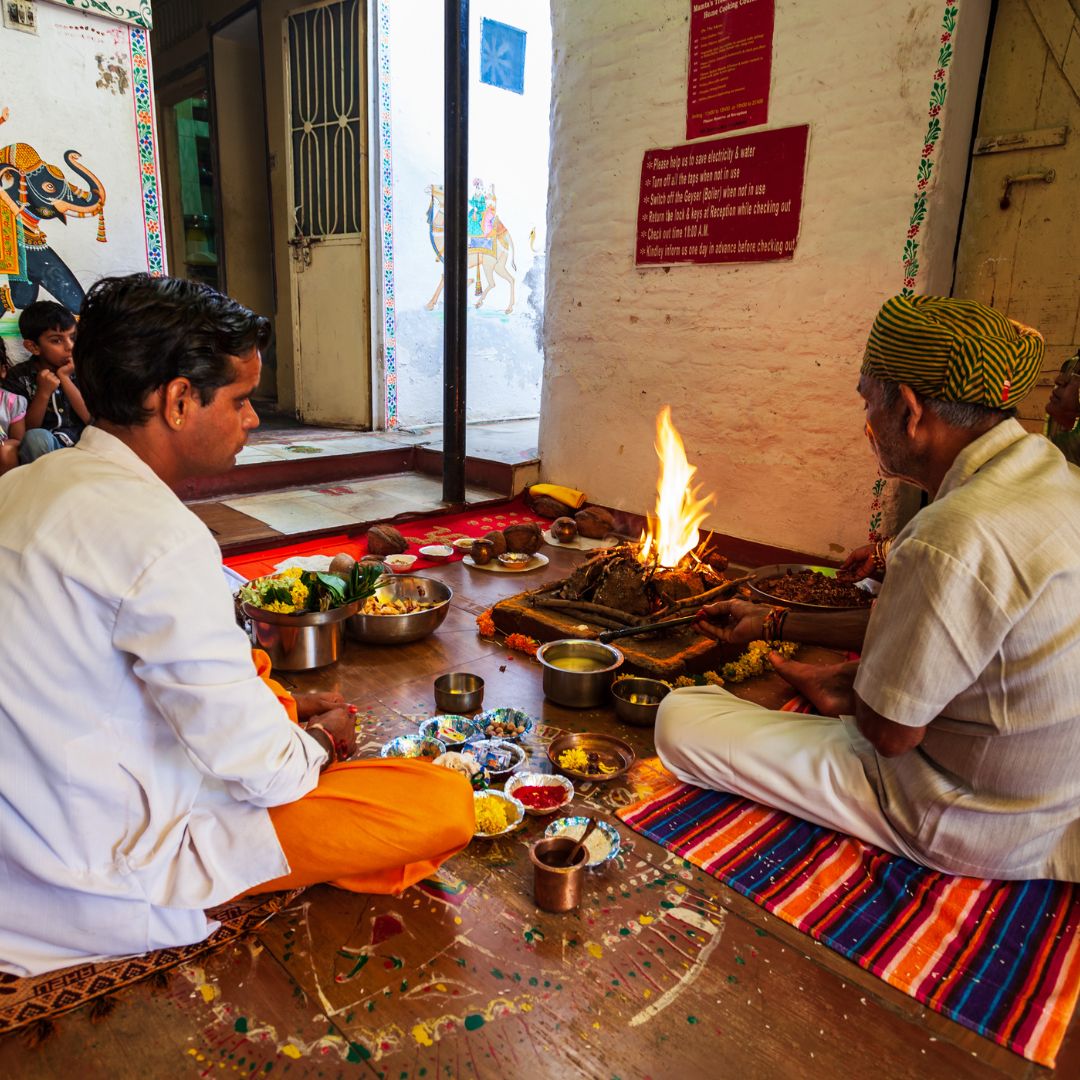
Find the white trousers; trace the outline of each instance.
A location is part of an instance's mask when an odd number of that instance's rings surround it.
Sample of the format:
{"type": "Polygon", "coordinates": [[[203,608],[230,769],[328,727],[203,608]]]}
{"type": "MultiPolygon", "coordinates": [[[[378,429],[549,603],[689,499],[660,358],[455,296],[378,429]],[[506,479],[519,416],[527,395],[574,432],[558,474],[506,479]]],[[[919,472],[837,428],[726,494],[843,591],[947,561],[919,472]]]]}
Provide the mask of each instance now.
{"type": "Polygon", "coordinates": [[[895,832],[885,816],[852,743],[853,735],[842,720],[771,710],[743,700],[716,686],[678,689],[665,697],[659,708],[655,733],[656,750],[665,767],[685,783],[734,793],[801,818],[869,842],[891,852],[922,862],[895,832]]]}

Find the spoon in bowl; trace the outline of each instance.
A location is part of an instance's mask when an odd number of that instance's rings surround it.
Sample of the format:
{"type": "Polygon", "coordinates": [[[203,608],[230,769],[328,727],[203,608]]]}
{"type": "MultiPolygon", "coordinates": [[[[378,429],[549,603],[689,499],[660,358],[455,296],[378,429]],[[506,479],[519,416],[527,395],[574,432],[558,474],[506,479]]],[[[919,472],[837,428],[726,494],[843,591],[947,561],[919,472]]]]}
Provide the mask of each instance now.
{"type": "Polygon", "coordinates": [[[579,852],[585,848],[587,839],[596,828],[598,824],[598,820],[594,817],[589,819],[581,837],[562,862],[562,867],[569,867],[573,866],[577,859],[579,852]]]}

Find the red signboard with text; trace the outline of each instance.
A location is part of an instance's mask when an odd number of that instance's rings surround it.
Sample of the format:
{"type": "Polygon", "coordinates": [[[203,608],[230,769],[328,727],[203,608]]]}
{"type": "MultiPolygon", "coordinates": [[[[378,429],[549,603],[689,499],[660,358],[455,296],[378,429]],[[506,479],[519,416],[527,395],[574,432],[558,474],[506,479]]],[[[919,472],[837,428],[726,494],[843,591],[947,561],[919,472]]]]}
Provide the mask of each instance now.
{"type": "Polygon", "coordinates": [[[641,174],[635,262],[638,266],[702,263],[754,262],[792,259],[798,237],[809,129],[806,124],[645,152],[641,174]]]}
{"type": "Polygon", "coordinates": [[[691,0],[686,139],[695,139],[736,129],[760,125],[767,121],[774,25],[774,0],[691,0]]]}

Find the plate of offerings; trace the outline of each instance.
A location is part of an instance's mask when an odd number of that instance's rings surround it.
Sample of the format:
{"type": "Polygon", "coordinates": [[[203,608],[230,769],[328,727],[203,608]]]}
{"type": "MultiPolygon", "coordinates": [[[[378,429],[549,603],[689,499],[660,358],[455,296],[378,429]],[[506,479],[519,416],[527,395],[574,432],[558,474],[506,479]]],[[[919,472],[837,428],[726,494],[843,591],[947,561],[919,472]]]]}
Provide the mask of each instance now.
{"type": "MultiPolygon", "coordinates": [[[[604,821],[597,821],[597,827],[585,842],[588,855],[587,869],[602,866],[611,861],[618,855],[621,845],[620,837],[614,826],[604,821]]],[[[589,820],[586,816],[571,816],[560,818],[550,823],[544,830],[545,837],[566,837],[580,841],[589,820]]]]}
{"type": "Polygon", "coordinates": [[[501,739],[516,742],[527,736],[533,727],[533,718],[525,711],[506,707],[502,707],[488,710],[477,715],[474,721],[479,733],[487,739],[501,739]]]}
{"type": "Polygon", "coordinates": [[[637,759],[634,751],[626,742],[611,735],[595,733],[571,733],[555,738],[548,747],[547,754],[554,768],[573,779],[582,781],[607,782],[623,776],[637,759]]]}
{"type": "Polygon", "coordinates": [[[437,739],[425,737],[418,735],[403,735],[395,738],[384,744],[380,751],[380,757],[387,758],[402,758],[419,760],[431,762],[446,752],[446,745],[437,739]]]}
{"type": "Polygon", "coordinates": [[[572,782],[563,776],[551,774],[529,773],[519,773],[507,780],[504,790],[523,804],[527,814],[535,816],[547,816],[565,808],[574,798],[574,788],[572,782]]]}
{"type": "Polygon", "coordinates": [[[450,714],[442,714],[427,719],[419,725],[419,735],[440,741],[448,747],[457,746],[478,735],[479,731],[476,722],[462,715],[450,714]]]}
{"type": "Polygon", "coordinates": [[[857,585],[837,580],[835,568],[802,564],[773,564],[758,568],[751,576],[748,584],[752,592],[768,603],[782,605],[795,610],[820,611],[856,610],[871,607],[874,597],[870,592],[857,585]]]}
{"type": "Polygon", "coordinates": [[[464,748],[474,754],[489,775],[491,782],[496,783],[505,781],[525,763],[526,757],[524,750],[514,743],[495,739],[472,739],[464,748]]]}
{"type": "Polygon", "coordinates": [[[537,553],[530,556],[526,559],[513,561],[511,565],[507,565],[499,561],[497,557],[491,561],[483,564],[477,564],[471,555],[464,555],[462,562],[475,569],[500,573],[520,573],[539,569],[549,564],[549,560],[547,556],[537,553]]]}
{"type": "Polygon", "coordinates": [[[476,825],[474,837],[482,839],[489,839],[508,834],[520,826],[525,819],[525,809],[521,802],[506,793],[496,790],[474,791],[474,806],[476,825]]]}

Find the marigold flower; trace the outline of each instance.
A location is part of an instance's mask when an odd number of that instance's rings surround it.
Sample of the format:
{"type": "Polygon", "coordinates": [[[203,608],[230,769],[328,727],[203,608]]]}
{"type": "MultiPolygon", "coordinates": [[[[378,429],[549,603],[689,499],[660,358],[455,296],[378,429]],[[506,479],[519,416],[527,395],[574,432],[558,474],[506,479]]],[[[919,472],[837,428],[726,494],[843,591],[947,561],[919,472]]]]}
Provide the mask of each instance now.
{"type": "Polygon", "coordinates": [[[481,637],[489,639],[494,638],[496,634],[496,629],[493,618],[491,609],[487,609],[478,616],[476,620],[478,628],[478,632],[481,637]]]}
{"type": "Polygon", "coordinates": [[[513,650],[522,652],[531,656],[535,656],[539,647],[539,642],[535,639],[519,633],[507,635],[506,642],[507,647],[513,650]]]}

